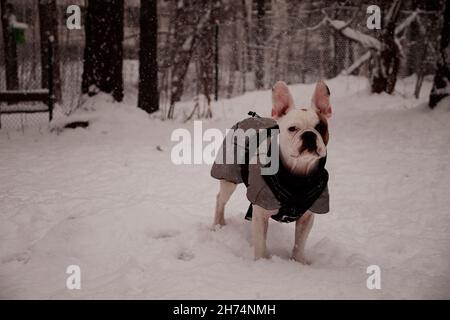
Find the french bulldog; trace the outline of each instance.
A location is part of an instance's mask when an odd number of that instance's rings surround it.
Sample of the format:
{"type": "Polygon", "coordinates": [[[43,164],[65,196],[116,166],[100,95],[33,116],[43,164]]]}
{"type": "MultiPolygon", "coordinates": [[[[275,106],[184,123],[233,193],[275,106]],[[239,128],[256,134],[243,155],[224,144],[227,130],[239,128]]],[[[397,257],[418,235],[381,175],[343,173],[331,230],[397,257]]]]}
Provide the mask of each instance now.
{"type": "MultiPolygon", "coordinates": [[[[295,221],[295,242],[292,254],[292,259],[304,264],[311,264],[305,255],[305,247],[307,238],[313,225],[314,213],[328,213],[328,190],[327,186],[328,174],[324,168],[327,152],[327,145],[329,141],[328,120],[332,114],[330,103],[330,91],[323,81],[318,82],[312,97],[310,107],[302,108],[295,108],[293,98],[286,83],[279,81],[272,87],[272,118],[276,123],[279,129],[279,159],[282,166],[285,170],[284,179],[289,185],[289,181],[313,181],[313,184],[297,185],[301,188],[316,188],[316,197],[302,201],[303,194],[310,194],[308,189],[298,196],[294,189],[291,197],[297,199],[287,199],[288,203],[301,203],[304,209],[287,222],[295,221]],[[311,177],[325,177],[317,179],[318,183],[311,177]],[[322,170],[327,175],[317,174],[322,170]],[[313,204],[309,206],[312,200],[313,204]]],[[[267,192],[258,186],[258,198],[249,195],[250,187],[254,187],[254,183],[246,183],[247,189],[247,198],[251,201],[252,216],[251,220],[252,242],[254,249],[254,259],[269,258],[266,248],[266,242],[269,218],[274,218],[280,215],[281,209],[284,205],[276,190],[267,188],[267,192]]],[[[219,174],[220,170],[229,167],[213,164],[212,176],[220,180],[220,189],[217,195],[213,228],[225,225],[224,211],[226,204],[242,179],[231,178],[225,174],[219,174]]],[[[298,207],[290,205],[291,211],[298,207]]]]}

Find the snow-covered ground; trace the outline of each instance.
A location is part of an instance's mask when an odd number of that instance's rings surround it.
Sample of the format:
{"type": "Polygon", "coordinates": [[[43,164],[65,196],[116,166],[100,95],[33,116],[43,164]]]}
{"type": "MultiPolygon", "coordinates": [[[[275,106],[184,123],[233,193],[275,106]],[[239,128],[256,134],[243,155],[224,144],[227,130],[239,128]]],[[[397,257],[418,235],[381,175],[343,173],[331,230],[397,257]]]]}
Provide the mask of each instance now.
{"type": "MultiPolygon", "coordinates": [[[[331,299],[450,298],[450,99],[446,100],[433,112],[425,105],[431,83],[425,82],[420,100],[412,98],[414,79],[399,81],[395,95],[369,95],[366,80],[355,77],[339,77],[328,82],[335,114],[331,122],[331,139],[327,166],[330,174],[331,213],[317,217],[306,249],[313,265],[305,266],[289,260],[293,239],[293,225],[270,222],[267,245],[273,257],[269,260],[253,261],[250,243],[250,223],[243,218],[248,205],[243,186],[238,187],[226,210],[228,225],[215,232],[209,231],[218,184],[209,175],[209,165],[174,165],[170,160],[171,149],[175,143],[170,141],[172,130],[182,127],[192,130],[193,122],[183,123],[181,115],[192,107],[192,103],[184,103],[176,109],[180,119],[163,122],[155,116],[149,117],[135,106],[135,96],[131,93],[124,103],[118,104],[101,95],[89,100],[90,110],[72,116],[91,120],[90,128],[49,132],[45,129],[29,128],[24,131],[0,130],[0,298],[76,298],[215,299],[219,298],[256,299],[331,299]],[[79,265],[81,269],[81,290],[68,290],[66,268],[70,265],[79,265]],[[368,265],[378,265],[381,270],[381,290],[369,290],[366,286],[368,265]]],[[[214,127],[225,129],[244,117],[250,109],[267,116],[270,112],[270,91],[252,93],[213,104],[214,118],[203,122],[204,129],[214,127]]],[[[308,105],[314,85],[295,85],[291,87],[297,105],[308,105]]]]}

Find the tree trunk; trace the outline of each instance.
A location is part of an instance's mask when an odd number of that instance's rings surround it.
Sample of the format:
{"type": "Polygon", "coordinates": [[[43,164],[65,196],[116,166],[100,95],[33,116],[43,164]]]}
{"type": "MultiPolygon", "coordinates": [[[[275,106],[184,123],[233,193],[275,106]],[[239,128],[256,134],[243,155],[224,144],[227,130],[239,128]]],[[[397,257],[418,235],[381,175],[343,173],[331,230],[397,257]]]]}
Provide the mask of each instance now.
{"type": "Polygon", "coordinates": [[[175,103],[180,101],[184,88],[184,80],[189,67],[197,40],[197,36],[195,34],[195,27],[187,23],[190,21],[190,9],[189,11],[182,7],[177,6],[174,21],[174,38],[172,46],[173,52],[170,80],[170,104],[167,117],[172,120],[174,113],[175,103]]]}
{"type": "Polygon", "coordinates": [[[417,37],[420,35],[420,29],[417,23],[412,23],[408,29],[405,33],[407,38],[408,44],[406,52],[405,62],[406,72],[405,76],[409,76],[417,72],[423,65],[424,60],[422,60],[422,55],[418,52],[423,52],[426,40],[421,37],[417,37]]]}
{"type": "Polygon", "coordinates": [[[231,31],[232,35],[231,54],[231,58],[229,70],[229,79],[227,89],[227,98],[232,97],[234,91],[236,74],[239,70],[239,56],[238,39],[239,39],[236,13],[234,11],[233,13],[231,31]]]}
{"type": "MultiPolygon", "coordinates": [[[[331,49],[332,56],[331,57],[333,62],[329,67],[325,65],[326,73],[327,77],[332,78],[336,77],[341,71],[345,69],[345,65],[344,65],[346,49],[347,44],[347,40],[339,31],[333,30],[330,35],[330,39],[333,47],[331,49]]],[[[333,19],[339,19],[338,11],[337,7],[335,7],[332,15],[333,19]]],[[[347,19],[350,17],[346,17],[347,19]]]]}
{"type": "Polygon", "coordinates": [[[392,94],[395,88],[395,87],[400,61],[399,55],[400,55],[399,49],[395,41],[395,29],[400,12],[401,0],[395,0],[390,9],[386,19],[386,25],[385,25],[381,41],[381,51],[373,54],[370,62],[371,80],[371,92],[376,93],[387,92],[388,94],[392,94]]]}
{"type": "Polygon", "coordinates": [[[8,12],[7,7],[7,0],[0,0],[1,12],[1,18],[3,34],[4,54],[6,73],[6,90],[17,90],[19,87],[18,72],[18,68],[17,49],[15,41],[12,35],[11,29],[9,25],[9,16],[14,12],[8,12]]]}
{"type": "Polygon", "coordinates": [[[255,38],[256,40],[256,57],[255,61],[256,65],[255,76],[255,88],[260,89],[264,88],[264,79],[265,75],[264,64],[264,49],[266,32],[265,23],[266,10],[265,5],[266,0],[256,0],[256,10],[257,26],[255,38]]]}
{"type": "Polygon", "coordinates": [[[58,41],[58,20],[56,0],[39,0],[39,17],[40,35],[41,57],[41,84],[42,88],[48,88],[48,81],[49,77],[48,66],[49,57],[48,46],[48,40],[51,35],[54,39],[53,44],[53,60],[54,64],[53,69],[53,91],[55,95],[56,101],[61,101],[61,84],[60,69],[59,67],[60,63],[58,41]]]}
{"type": "Polygon", "coordinates": [[[436,67],[436,73],[434,77],[434,81],[429,100],[429,106],[433,108],[437,105],[439,101],[445,97],[450,95],[450,61],[448,56],[446,52],[448,49],[450,42],[450,0],[447,0],[444,13],[442,31],[441,30],[440,47],[436,67]]]}
{"type": "Polygon", "coordinates": [[[219,39],[219,23],[217,18],[216,17],[214,24],[214,100],[218,102],[219,96],[219,89],[220,85],[219,80],[219,56],[220,52],[219,39]]]}
{"type": "Polygon", "coordinates": [[[252,67],[249,47],[250,41],[250,33],[249,20],[248,22],[249,17],[247,7],[246,0],[241,0],[241,4],[242,12],[244,34],[243,49],[241,55],[242,55],[241,60],[242,61],[241,66],[242,89],[242,93],[245,93],[247,88],[246,84],[247,72],[251,71],[252,67]]]}
{"type": "Polygon", "coordinates": [[[138,107],[149,113],[152,113],[159,110],[158,76],[157,49],[157,34],[158,30],[157,11],[157,1],[149,0],[141,0],[140,17],[140,40],[139,63],[139,84],[138,107]]]}
{"type": "MultiPolygon", "coordinates": [[[[208,21],[202,29],[200,33],[198,46],[198,50],[200,78],[201,93],[205,96],[208,108],[209,108],[211,101],[211,95],[213,92],[215,63],[214,65],[215,49],[215,22],[212,13],[208,21]]],[[[211,117],[210,110],[208,110],[205,115],[207,118],[211,117]]]]}
{"type": "Polygon", "coordinates": [[[123,28],[124,6],[123,0],[112,0],[108,1],[89,1],[88,4],[85,25],[85,34],[86,42],[84,54],[84,66],[82,80],[82,93],[93,95],[99,90],[112,95],[116,101],[122,101],[123,97],[123,76],[122,72],[123,62],[123,28]]]}

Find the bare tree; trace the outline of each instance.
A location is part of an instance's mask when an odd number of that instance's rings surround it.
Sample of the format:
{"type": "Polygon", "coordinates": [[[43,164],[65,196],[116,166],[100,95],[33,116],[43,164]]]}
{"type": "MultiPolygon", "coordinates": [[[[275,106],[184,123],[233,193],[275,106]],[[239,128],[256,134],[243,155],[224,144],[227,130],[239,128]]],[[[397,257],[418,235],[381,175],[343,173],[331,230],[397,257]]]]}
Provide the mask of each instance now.
{"type": "Polygon", "coordinates": [[[333,20],[326,15],[325,18],[329,26],[340,32],[346,38],[358,43],[363,47],[369,50],[366,54],[355,60],[354,64],[347,69],[345,73],[350,73],[367,61],[369,61],[369,66],[371,91],[375,93],[386,92],[390,94],[394,92],[400,62],[401,50],[399,42],[396,36],[402,32],[416,17],[415,12],[397,27],[402,0],[395,0],[392,4],[386,17],[383,31],[380,41],[376,38],[355,30],[349,27],[351,20],[348,23],[340,20],[333,20]]]}
{"type": "Polygon", "coordinates": [[[445,97],[450,95],[450,62],[447,53],[449,47],[450,41],[450,0],[446,0],[446,3],[444,12],[443,23],[440,40],[440,45],[438,57],[436,65],[436,72],[434,77],[434,81],[429,100],[429,107],[434,108],[437,104],[437,103],[445,97]]]}
{"type": "Polygon", "coordinates": [[[152,0],[141,0],[140,23],[140,40],[139,63],[139,82],[138,107],[150,113],[157,111],[159,107],[158,78],[157,47],[157,34],[158,30],[157,11],[157,2],[152,0]]]}
{"type": "Polygon", "coordinates": [[[234,9],[231,15],[232,22],[231,33],[233,41],[231,47],[231,59],[229,69],[229,74],[227,90],[227,97],[229,98],[233,95],[235,84],[236,74],[239,70],[239,49],[237,40],[239,36],[238,32],[237,13],[234,9]]]}
{"type": "Polygon", "coordinates": [[[199,81],[201,90],[200,92],[206,97],[207,109],[205,112],[204,116],[208,118],[212,116],[212,113],[210,107],[211,99],[211,95],[213,91],[215,63],[214,59],[215,55],[215,37],[216,17],[214,8],[216,4],[212,1],[209,1],[209,3],[204,5],[205,6],[204,10],[211,12],[208,18],[202,27],[198,32],[199,36],[198,46],[199,68],[199,81]]]}
{"type": "Polygon", "coordinates": [[[103,1],[89,1],[88,4],[85,25],[85,34],[86,44],[84,54],[84,65],[82,79],[82,92],[91,95],[95,94],[99,90],[111,94],[116,101],[122,101],[123,97],[123,76],[122,72],[123,60],[123,47],[122,45],[123,37],[124,4],[123,0],[111,0],[107,2],[103,1]]]}
{"type": "Polygon", "coordinates": [[[170,104],[167,116],[170,120],[174,115],[175,102],[180,101],[184,87],[184,81],[193,55],[205,24],[207,24],[211,17],[211,7],[204,5],[203,1],[197,0],[192,0],[188,5],[181,0],[175,8],[175,12],[172,23],[174,25],[173,30],[173,40],[171,44],[173,48],[172,53],[172,61],[170,79],[170,104]]]}
{"type": "Polygon", "coordinates": [[[371,73],[370,77],[371,79],[371,91],[375,93],[386,92],[390,94],[394,92],[400,61],[400,50],[395,38],[395,30],[400,11],[402,0],[395,0],[391,6],[386,17],[381,42],[381,50],[373,55],[370,63],[371,67],[369,69],[371,73]]]}

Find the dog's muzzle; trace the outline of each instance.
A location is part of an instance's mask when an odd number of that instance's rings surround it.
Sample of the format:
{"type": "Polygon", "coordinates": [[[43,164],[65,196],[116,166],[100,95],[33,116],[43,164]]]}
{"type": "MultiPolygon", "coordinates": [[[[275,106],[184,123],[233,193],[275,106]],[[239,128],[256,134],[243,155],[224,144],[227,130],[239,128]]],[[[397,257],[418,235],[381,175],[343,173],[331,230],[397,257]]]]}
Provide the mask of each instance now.
{"type": "Polygon", "coordinates": [[[298,150],[298,155],[301,155],[304,151],[311,155],[316,155],[319,157],[324,157],[326,154],[326,147],[319,132],[314,129],[308,129],[298,132],[294,139],[298,139],[300,143],[298,150]]]}
{"type": "Polygon", "coordinates": [[[305,131],[307,132],[302,133],[300,137],[301,141],[302,139],[302,144],[300,148],[300,153],[306,150],[310,152],[316,152],[317,148],[317,136],[314,132],[310,131],[305,131]]]}

